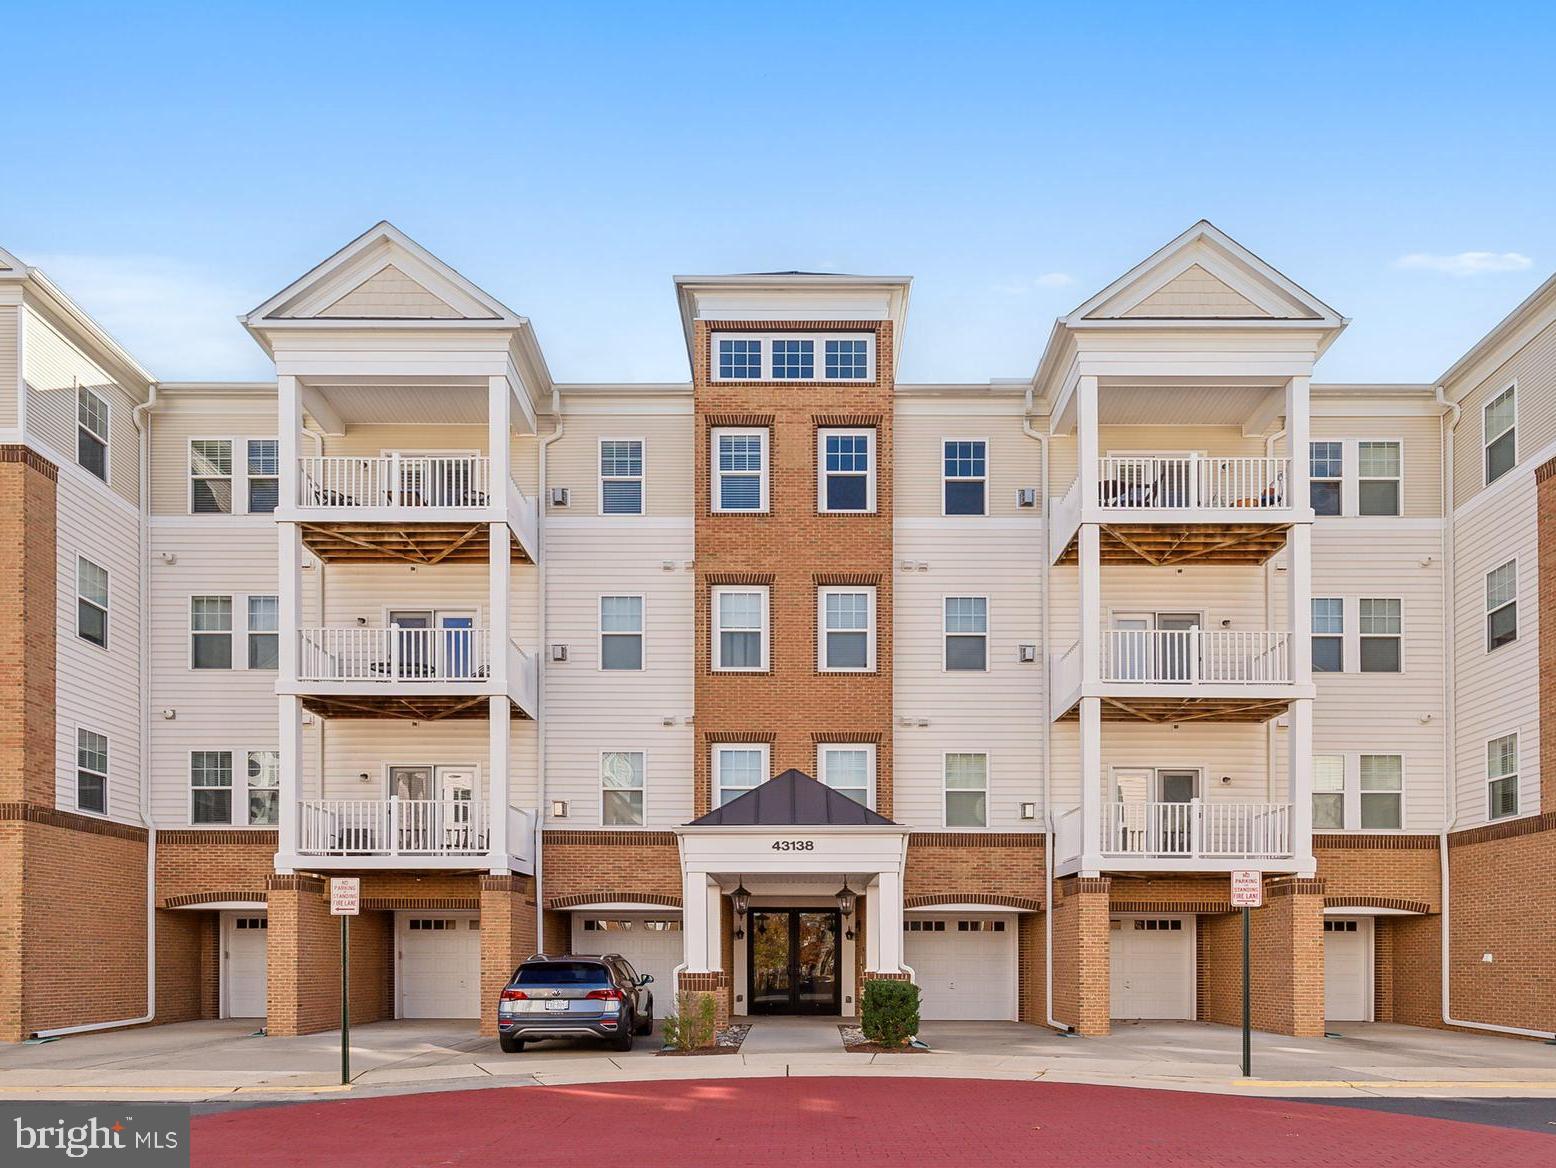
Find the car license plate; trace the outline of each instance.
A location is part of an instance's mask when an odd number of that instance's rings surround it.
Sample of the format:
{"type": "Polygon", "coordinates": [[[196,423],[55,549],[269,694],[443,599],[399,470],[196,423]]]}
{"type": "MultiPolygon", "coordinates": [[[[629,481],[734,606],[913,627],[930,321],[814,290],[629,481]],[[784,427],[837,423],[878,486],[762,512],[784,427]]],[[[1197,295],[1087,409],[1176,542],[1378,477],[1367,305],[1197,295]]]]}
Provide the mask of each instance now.
{"type": "Polygon", "coordinates": [[[569,1003],[565,1000],[549,1000],[544,1003],[547,1010],[558,1011],[564,1011],[568,1009],[569,1003]]]}

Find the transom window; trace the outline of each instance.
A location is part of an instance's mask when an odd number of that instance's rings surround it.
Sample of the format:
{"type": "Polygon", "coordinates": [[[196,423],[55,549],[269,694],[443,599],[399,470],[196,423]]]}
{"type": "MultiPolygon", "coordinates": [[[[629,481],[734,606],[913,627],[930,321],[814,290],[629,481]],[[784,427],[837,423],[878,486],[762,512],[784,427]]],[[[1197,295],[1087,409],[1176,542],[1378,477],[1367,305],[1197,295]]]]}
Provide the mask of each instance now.
{"type": "Polygon", "coordinates": [[[600,668],[606,670],[641,670],[644,666],[644,598],[639,595],[601,596],[600,601],[600,668]]]}
{"type": "Polygon", "coordinates": [[[873,376],[873,336],[842,337],[823,334],[799,335],[789,334],[778,336],[740,336],[716,335],[712,341],[712,375],[715,380],[744,381],[867,381],[873,376]]]}
{"type": "Polygon", "coordinates": [[[1339,516],[1342,512],[1343,443],[1339,441],[1323,441],[1310,443],[1310,495],[1311,505],[1316,515],[1339,516]]]}
{"type": "Polygon", "coordinates": [[[78,388],[78,464],[105,482],[108,478],[109,404],[102,396],[83,386],[78,388]]]}
{"type": "Polygon", "coordinates": [[[1341,672],[1344,668],[1344,631],[1343,598],[1311,598],[1312,668],[1314,672],[1341,672]]]}
{"type": "Polygon", "coordinates": [[[600,442],[601,513],[615,515],[638,515],[644,513],[644,442],[640,439],[605,439],[600,442]]]}
{"type": "Polygon", "coordinates": [[[107,808],[108,759],[109,743],[107,736],[82,728],[78,728],[78,747],[76,803],[78,809],[99,814],[106,814],[107,808]]]}
{"type": "Polygon", "coordinates": [[[1516,461],[1516,386],[1510,386],[1485,405],[1483,413],[1484,472],[1486,485],[1490,484],[1512,469],[1516,461]]]}
{"type": "Polygon", "coordinates": [[[830,379],[868,379],[868,342],[862,339],[846,340],[826,340],[825,345],[826,376],[830,379]]]}
{"type": "Polygon", "coordinates": [[[1402,672],[1401,640],[1402,624],[1402,602],[1398,599],[1376,599],[1364,598],[1359,601],[1360,669],[1365,672],[1402,672]]]}
{"type": "Polygon", "coordinates": [[[818,773],[824,784],[866,806],[874,806],[875,745],[871,744],[826,744],[818,747],[818,773]]]}
{"type": "Polygon", "coordinates": [[[1517,618],[1517,560],[1512,560],[1492,570],[1485,576],[1486,646],[1488,652],[1515,641],[1518,635],[1517,618]]]}
{"type": "Polygon", "coordinates": [[[768,433],[767,429],[739,430],[718,428],[713,431],[713,461],[715,476],[713,495],[713,510],[723,512],[762,512],[768,509],[768,433]]]}
{"type": "Polygon", "coordinates": [[[810,380],[815,378],[814,342],[807,339],[774,339],[771,344],[771,378],[776,379],[799,379],[810,380]]]}
{"type": "Polygon", "coordinates": [[[1312,762],[1312,794],[1313,806],[1312,827],[1316,830],[1343,830],[1345,826],[1345,759],[1343,755],[1314,755],[1312,762]]]}
{"type": "Polygon", "coordinates": [[[759,672],[768,669],[768,589],[762,588],[719,587],[714,589],[712,595],[713,635],[713,669],[723,671],[759,672]]]}
{"type": "Polygon", "coordinates": [[[1488,818],[1498,819],[1517,815],[1519,802],[1518,781],[1519,736],[1516,732],[1490,740],[1487,749],[1488,818]]]}
{"type": "Polygon", "coordinates": [[[719,339],[718,344],[718,375],[721,379],[756,380],[762,377],[762,341],[753,339],[719,339]]]}
{"type": "Polygon", "coordinates": [[[1362,829],[1399,829],[1402,825],[1402,756],[1395,754],[1361,754],[1360,759],[1359,779],[1360,825],[1362,829]]]}
{"type": "Polygon", "coordinates": [[[764,782],[769,776],[769,747],[766,743],[718,745],[713,749],[713,783],[716,806],[722,806],[764,782]]]}
{"type": "Polygon", "coordinates": [[[867,672],[876,669],[874,625],[875,590],[871,588],[822,588],[819,594],[819,611],[821,628],[819,668],[825,671],[844,671],[867,672]]]}
{"type": "Polygon", "coordinates": [[[233,511],[232,482],[232,441],[228,439],[195,439],[190,441],[190,505],[192,514],[227,514],[233,511]]]}
{"type": "Polygon", "coordinates": [[[1358,475],[1358,513],[1364,516],[1396,516],[1401,514],[1401,447],[1398,441],[1360,441],[1357,445],[1358,475]]]}
{"type": "Polygon", "coordinates": [[[79,637],[101,647],[107,648],[109,613],[109,575],[106,569],[82,557],[77,558],[77,632],[79,637]]]}
{"type": "Polygon", "coordinates": [[[943,514],[948,515],[985,515],[987,511],[987,443],[983,440],[944,440],[943,445],[943,514]]]}
{"type": "Polygon", "coordinates": [[[987,827],[988,757],[983,753],[947,753],[944,759],[944,803],[945,825],[949,827],[987,827]]]}
{"type": "Polygon", "coordinates": [[[602,811],[602,823],[608,826],[641,826],[644,822],[645,754],[640,751],[609,751],[602,754],[601,765],[602,811]]]}
{"type": "Polygon", "coordinates": [[[986,597],[947,597],[944,601],[944,668],[949,671],[986,671],[988,662],[988,602],[986,597]]]}

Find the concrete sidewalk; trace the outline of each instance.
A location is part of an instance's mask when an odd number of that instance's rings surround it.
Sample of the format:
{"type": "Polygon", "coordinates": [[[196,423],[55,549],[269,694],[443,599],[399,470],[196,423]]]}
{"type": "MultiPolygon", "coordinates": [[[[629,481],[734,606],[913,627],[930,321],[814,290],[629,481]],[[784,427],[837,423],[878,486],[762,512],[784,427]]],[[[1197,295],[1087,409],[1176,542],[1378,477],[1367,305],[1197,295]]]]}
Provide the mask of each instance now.
{"type": "Polygon", "coordinates": [[[1073,1039],[1013,1022],[926,1022],[921,1035],[931,1054],[853,1055],[843,1051],[835,1019],[756,1020],[740,1054],[684,1058],[657,1057],[658,1042],[649,1038],[628,1054],[609,1053],[600,1044],[556,1041],[506,1056],[468,1022],[385,1022],[352,1029],[352,1084],[340,1085],[338,1032],[295,1038],[252,1037],[252,1022],[201,1022],[77,1036],[53,1043],[0,1047],[0,1098],[164,1099],[201,1102],[395,1094],[493,1086],[568,1085],[672,1079],[844,1075],[1042,1080],[1279,1097],[1556,1097],[1556,1047],[1513,1039],[1384,1025],[1347,1025],[1341,1038],[1310,1040],[1255,1034],[1253,1080],[1239,1077],[1240,1033],[1232,1028],[1196,1023],[1121,1023],[1107,1039],[1073,1039]]]}

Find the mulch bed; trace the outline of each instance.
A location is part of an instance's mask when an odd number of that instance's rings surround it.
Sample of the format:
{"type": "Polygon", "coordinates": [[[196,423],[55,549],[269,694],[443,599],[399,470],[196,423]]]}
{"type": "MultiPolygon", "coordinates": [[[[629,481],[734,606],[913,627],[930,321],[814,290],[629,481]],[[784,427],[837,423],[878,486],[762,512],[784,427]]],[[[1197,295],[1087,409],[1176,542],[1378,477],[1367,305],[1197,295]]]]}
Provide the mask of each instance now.
{"type": "Polygon", "coordinates": [[[656,1053],[660,1056],[688,1057],[738,1054],[742,1043],[751,1029],[750,1025],[737,1024],[729,1026],[717,1034],[714,1045],[690,1050],[682,1050],[663,1048],[656,1053]]]}
{"type": "Polygon", "coordinates": [[[856,1025],[839,1025],[839,1030],[845,1050],[850,1053],[873,1054],[922,1054],[929,1053],[928,1048],[908,1045],[893,1047],[872,1042],[866,1039],[861,1028],[856,1025]]]}

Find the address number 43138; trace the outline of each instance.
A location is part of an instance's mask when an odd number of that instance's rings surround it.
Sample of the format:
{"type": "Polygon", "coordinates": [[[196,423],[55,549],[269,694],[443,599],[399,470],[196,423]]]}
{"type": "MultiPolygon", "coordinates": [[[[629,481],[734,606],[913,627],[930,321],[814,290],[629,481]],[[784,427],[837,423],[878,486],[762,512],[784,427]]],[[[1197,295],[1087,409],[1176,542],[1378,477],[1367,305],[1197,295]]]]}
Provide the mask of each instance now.
{"type": "Polygon", "coordinates": [[[772,850],[783,852],[815,850],[815,841],[808,839],[781,839],[773,842],[771,846],[772,850]]]}

